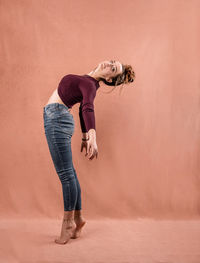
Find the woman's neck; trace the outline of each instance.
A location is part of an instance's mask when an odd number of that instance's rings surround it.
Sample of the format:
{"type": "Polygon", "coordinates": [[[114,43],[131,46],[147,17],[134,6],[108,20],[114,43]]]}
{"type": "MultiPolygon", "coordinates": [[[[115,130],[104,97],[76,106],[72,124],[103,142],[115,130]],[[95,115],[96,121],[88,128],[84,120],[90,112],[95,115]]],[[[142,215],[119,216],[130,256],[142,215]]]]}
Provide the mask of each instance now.
{"type": "Polygon", "coordinates": [[[99,77],[98,73],[93,70],[92,72],[91,70],[91,72],[86,75],[88,75],[94,78],[98,81],[100,81],[100,77],[99,77]]]}

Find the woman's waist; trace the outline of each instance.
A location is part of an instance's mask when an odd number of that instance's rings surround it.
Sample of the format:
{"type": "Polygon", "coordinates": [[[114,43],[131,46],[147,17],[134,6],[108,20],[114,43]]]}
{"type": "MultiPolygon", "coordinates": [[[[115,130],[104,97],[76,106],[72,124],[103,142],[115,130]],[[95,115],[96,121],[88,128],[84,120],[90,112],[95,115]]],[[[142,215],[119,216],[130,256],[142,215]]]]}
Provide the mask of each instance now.
{"type": "Polygon", "coordinates": [[[55,103],[50,103],[44,106],[43,111],[44,119],[49,120],[50,122],[54,121],[56,122],[60,122],[62,120],[67,120],[67,122],[72,119],[73,119],[73,116],[69,111],[67,106],[63,104],[57,103],[59,102],[53,102],[55,103]]]}
{"type": "Polygon", "coordinates": [[[66,108],[67,106],[67,108],[70,113],[71,109],[71,108],[68,107],[61,99],[58,93],[57,88],[50,97],[46,105],[45,106],[45,107],[50,104],[55,103],[63,104],[66,108]]]}

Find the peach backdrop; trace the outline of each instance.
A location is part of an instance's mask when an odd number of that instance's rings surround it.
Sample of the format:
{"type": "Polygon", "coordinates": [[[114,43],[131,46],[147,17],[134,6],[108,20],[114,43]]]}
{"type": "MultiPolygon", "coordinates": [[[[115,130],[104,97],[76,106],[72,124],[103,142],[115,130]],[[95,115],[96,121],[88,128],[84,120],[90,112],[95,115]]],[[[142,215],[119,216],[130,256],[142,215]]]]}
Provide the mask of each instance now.
{"type": "Polygon", "coordinates": [[[1,25],[1,95],[0,111],[1,131],[1,170],[0,213],[5,216],[48,217],[54,218],[63,213],[63,205],[61,185],[52,163],[43,128],[43,107],[63,76],[70,73],[79,74],[87,74],[102,60],[115,59],[132,65],[136,73],[136,79],[134,83],[126,86],[119,96],[119,88],[109,94],[110,87],[102,85],[99,89],[95,101],[95,110],[99,158],[90,161],[80,152],[81,134],[78,113],[78,103],[74,106],[72,112],[75,122],[75,133],[72,139],[73,160],[82,189],[82,207],[87,218],[98,218],[103,216],[124,218],[141,217],[198,217],[200,212],[200,159],[200,80],[199,75],[200,29],[199,12],[200,2],[196,0],[186,1],[175,0],[165,1],[156,0],[146,1],[142,0],[112,1],[51,1],[1,1],[0,13],[1,25]]]}

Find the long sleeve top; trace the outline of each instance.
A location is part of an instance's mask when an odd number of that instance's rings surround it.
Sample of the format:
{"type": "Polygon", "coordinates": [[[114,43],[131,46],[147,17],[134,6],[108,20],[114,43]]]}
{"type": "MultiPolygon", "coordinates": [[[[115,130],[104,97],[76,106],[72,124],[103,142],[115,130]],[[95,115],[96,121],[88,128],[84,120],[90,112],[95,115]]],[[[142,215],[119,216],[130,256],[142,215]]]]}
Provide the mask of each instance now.
{"type": "Polygon", "coordinates": [[[83,133],[87,132],[91,129],[95,129],[96,130],[95,120],[94,103],[94,97],[95,99],[97,89],[100,87],[99,82],[99,81],[92,77],[88,75],[82,75],[68,74],[63,77],[60,82],[58,86],[58,93],[60,97],[63,102],[68,108],[72,108],[73,104],[80,103],[79,110],[79,114],[81,129],[83,133]]]}

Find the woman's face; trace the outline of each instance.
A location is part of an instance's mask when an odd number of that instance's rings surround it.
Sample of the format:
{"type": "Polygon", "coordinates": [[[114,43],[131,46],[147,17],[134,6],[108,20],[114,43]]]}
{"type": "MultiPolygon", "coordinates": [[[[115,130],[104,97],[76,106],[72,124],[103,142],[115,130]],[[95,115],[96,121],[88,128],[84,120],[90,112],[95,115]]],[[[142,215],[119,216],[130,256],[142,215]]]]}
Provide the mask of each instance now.
{"type": "Polygon", "coordinates": [[[111,60],[109,61],[104,61],[100,63],[99,64],[95,70],[95,72],[98,72],[99,76],[107,80],[107,81],[111,81],[113,77],[115,77],[120,74],[122,73],[122,65],[119,61],[111,60]]]}

